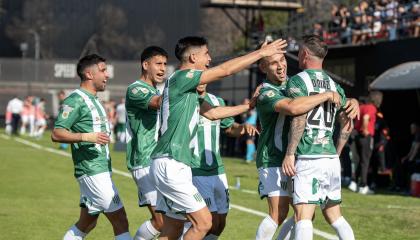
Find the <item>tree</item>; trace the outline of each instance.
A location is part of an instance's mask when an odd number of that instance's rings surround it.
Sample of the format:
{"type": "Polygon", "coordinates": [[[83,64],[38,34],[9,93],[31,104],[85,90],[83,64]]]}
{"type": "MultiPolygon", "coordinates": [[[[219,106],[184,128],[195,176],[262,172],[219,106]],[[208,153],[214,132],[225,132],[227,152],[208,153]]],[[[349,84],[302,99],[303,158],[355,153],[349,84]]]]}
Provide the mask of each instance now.
{"type": "Polygon", "coordinates": [[[51,58],[55,56],[53,46],[53,42],[60,32],[58,24],[54,19],[54,11],[51,11],[54,0],[44,0],[40,1],[34,0],[26,0],[24,3],[22,16],[13,18],[12,22],[6,26],[6,33],[8,37],[12,39],[18,47],[23,42],[28,42],[30,47],[29,51],[33,52],[35,43],[34,40],[34,34],[38,34],[40,37],[40,54],[41,58],[51,58]]]}

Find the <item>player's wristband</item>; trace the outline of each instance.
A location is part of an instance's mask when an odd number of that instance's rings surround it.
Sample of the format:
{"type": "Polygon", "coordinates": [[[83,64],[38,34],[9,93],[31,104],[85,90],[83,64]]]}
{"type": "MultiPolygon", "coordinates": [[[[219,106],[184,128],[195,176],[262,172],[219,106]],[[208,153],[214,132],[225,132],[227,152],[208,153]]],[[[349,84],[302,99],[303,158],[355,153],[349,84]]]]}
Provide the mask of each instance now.
{"type": "Polygon", "coordinates": [[[82,142],[89,142],[96,143],[97,139],[97,133],[91,132],[93,133],[81,133],[81,136],[82,142]]]}

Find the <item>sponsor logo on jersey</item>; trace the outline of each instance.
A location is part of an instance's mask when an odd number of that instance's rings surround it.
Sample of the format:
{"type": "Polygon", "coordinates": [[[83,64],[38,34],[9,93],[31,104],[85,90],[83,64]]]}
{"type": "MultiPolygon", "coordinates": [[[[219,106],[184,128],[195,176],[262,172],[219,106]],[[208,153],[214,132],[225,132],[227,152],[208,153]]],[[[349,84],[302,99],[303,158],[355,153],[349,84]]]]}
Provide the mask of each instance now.
{"type": "Polygon", "coordinates": [[[135,89],[134,87],[131,91],[133,94],[137,94],[138,92],[137,86],[135,89]]]}
{"type": "Polygon", "coordinates": [[[187,78],[193,78],[195,70],[190,70],[186,75],[187,78]]]}
{"type": "Polygon", "coordinates": [[[145,88],[139,87],[140,91],[144,93],[145,94],[149,93],[149,90],[145,88]]]}

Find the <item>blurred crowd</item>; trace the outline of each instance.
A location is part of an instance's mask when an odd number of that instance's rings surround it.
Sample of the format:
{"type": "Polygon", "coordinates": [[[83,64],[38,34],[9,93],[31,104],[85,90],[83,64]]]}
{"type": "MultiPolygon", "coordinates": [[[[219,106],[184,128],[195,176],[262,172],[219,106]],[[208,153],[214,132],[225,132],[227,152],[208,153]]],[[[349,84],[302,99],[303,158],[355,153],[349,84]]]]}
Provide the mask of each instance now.
{"type": "Polygon", "coordinates": [[[325,23],[314,23],[312,33],[322,36],[327,43],[331,45],[336,44],[362,44],[381,39],[388,40],[394,40],[409,37],[420,37],[420,1],[398,0],[363,0],[353,7],[342,5],[339,6],[333,5],[330,12],[331,20],[325,23]]]}
{"type": "Polygon", "coordinates": [[[5,119],[6,126],[5,130],[7,134],[22,135],[28,135],[35,138],[41,138],[44,132],[47,127],[47,121],[49,117],[45,110],[45,106],[46,102],[44,98],[40,98],[35,96],[28,96],[23,100],[15,97],[9,101],[6,108],[5,119]]]}

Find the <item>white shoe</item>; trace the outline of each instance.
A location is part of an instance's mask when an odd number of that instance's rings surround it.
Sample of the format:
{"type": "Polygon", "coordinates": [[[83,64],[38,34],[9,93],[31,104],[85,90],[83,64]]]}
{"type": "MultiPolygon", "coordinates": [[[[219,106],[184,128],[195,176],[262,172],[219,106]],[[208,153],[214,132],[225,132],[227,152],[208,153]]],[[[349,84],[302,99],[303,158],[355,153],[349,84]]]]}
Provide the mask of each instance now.
{"type": "Polygon", "coordinates": [[[358,189],[356,188],[358,188],[356,182],[352,181],[351,180],[350,186],[349,184],[348,189],[354,192],[357,192],[358,189]]]}
{"type": "Polygon", "coordinates": [[[358,193],[365,195],[369,195],[374,194],[374,191],[370,190],[368,186],[364,186],[366,187],[362,187],[360,188],[358,193]]]}

